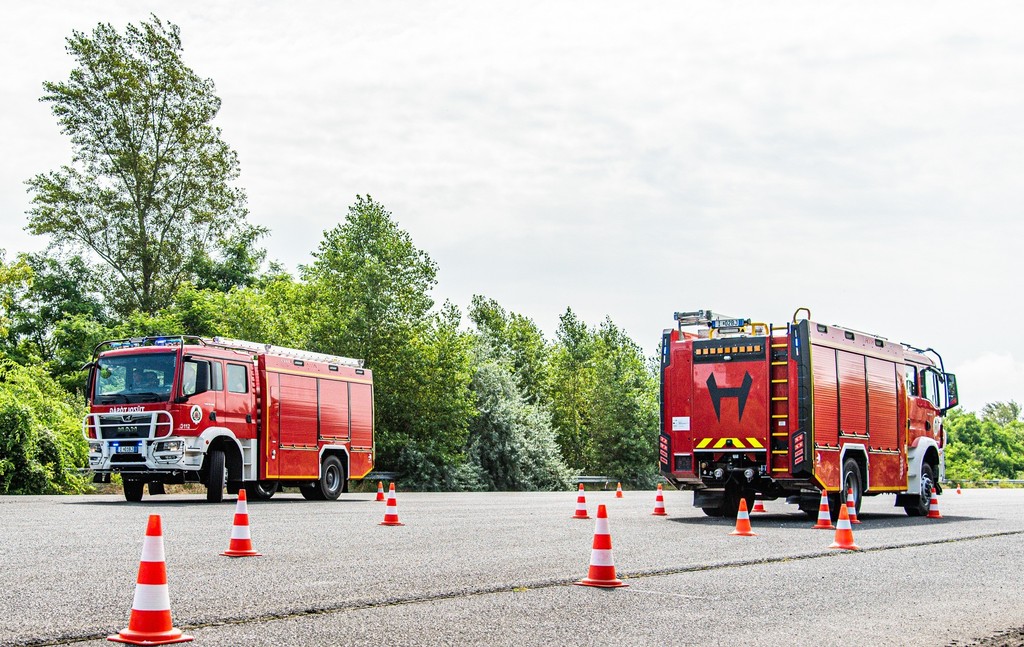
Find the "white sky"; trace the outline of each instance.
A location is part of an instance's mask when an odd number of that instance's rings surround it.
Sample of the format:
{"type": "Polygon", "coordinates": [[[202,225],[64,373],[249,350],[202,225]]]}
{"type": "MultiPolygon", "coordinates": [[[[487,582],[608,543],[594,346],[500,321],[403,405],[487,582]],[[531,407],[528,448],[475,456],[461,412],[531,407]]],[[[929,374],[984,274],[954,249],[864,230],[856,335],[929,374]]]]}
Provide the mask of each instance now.
{"type": "Polygon", "coordinates": [[[351,2],[64,1],[5,3],[0,24],[0,245],[8,255],[41,249],[45,242],[23,232],[29,200],[23,180],[69,161],[69,148],[46,104],[38,103],[43,80],[63,80],[73,64],[63,45],[70,32],[109,22],[119,29],[152,13],[181,27],[187,65],[215,82],[224,106],[217,120],[226,141],[239,152],[251,221],[270,227],[268,255],[295,270],[360,193],[381,201],[440,266],[437,302],[450,299],[465,310],[474,292],[533,318],[551,338],[567,305],[593,325],[608,315],[651,353],[675,311],[703,308],[782,324],[798,306],[809,306],[815,319],[938,349],[959,379],[962,403],[971,410],[993,400],[1024,399],[1024,347],[1020,241],[1024,226],[1024,5],[1018,2],[559,2],[375,1],[351,2]]]}

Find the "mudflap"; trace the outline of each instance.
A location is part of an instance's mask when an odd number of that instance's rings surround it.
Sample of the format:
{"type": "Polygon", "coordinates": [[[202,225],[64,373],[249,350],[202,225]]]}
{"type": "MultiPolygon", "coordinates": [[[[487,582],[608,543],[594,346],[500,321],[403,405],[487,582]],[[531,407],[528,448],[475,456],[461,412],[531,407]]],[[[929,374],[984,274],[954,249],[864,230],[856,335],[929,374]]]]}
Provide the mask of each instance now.
{"type": "Polygon", "coordinates": [[[700,490],[694,490],[694,507],[703,508],[718,508],[722,507],[725,501],[725,490],[720,490],[702,489],[700,490]]]}

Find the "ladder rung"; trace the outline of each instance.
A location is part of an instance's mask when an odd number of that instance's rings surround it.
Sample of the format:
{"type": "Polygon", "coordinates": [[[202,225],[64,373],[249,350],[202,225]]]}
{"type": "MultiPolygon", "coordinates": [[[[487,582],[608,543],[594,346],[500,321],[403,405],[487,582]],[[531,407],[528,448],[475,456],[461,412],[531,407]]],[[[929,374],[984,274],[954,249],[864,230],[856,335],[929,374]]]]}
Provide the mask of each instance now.
{"type": "Polygon", "coordinates": [[[771,365],[774,366],[786,366],[787,364],[787,362],[783,361],[779,362],[772,362],[771,365]]]}
{"type": "Polygon", "coordinates": [[[788,450],[774,450],[773,449],[772,454],[780,455],[781,454],[788,454],[788,450]]]}
{"type": "Polygon", "coordinates": [[[771,397],[772,401],[788,401],[788,397],[782,396],[784,397],[771,397]]]}
{"type": "Polygon", "coordinates": [[[774,348],[784,348],[788,345],[784,343],[780,343],[782,344],[772,344],[771,347],[774,348]]]}
{"type": "Polygon", "coordinates": [[[774,419],[784,419],[788,418],[788,415],[784,414],[777,414],[770,416],[774,419]]]}
{"type": "Polygon", "coordinates": [[[789,434],[787,433],[771,433],[772,437],[788,437],[789,434]]]}
{"type": "Polygon", "coordinates": [[[788,380],[784,378],[782,379],[777,379],[771,380],[771,383],[776,384],[782,383],[786,383],[789,381],[788,380]]]}
{"type": "Polygon", "coordinates": [[[772,471],[775,472],[786,472],[788,471],[787,468],[773,468],[772,471]]]}

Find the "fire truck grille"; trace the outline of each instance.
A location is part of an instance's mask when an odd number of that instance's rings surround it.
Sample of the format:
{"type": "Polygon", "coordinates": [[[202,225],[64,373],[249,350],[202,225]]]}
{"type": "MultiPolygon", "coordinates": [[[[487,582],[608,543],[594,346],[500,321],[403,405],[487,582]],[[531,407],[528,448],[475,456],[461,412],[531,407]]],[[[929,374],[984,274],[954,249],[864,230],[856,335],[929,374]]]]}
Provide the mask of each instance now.
{"type": "Polygon", "coordinates": [[[102,439],[140,439],[149,438],[154,416],[156,414],[155,437],[169,435],[171,430],[171,423],[169,415],[158,415],[162,412],[155,414],[150,414],[118,416],[98,416],[98,437],[102,439]]]}

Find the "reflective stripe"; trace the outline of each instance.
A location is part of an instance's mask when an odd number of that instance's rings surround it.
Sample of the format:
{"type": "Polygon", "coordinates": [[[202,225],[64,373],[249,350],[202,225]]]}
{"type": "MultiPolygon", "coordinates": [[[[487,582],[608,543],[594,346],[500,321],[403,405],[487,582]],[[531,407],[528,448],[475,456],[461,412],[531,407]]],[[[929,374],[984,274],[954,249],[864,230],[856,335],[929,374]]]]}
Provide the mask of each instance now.
{"type": "Polygon", "coordinates": [[[250,539],[250,534],[248,526],[233,526],[232,528],[231,539],[250,539]]]}
{"type": "Polygon", "coordinates": [[[608,535],[610,534],[608,521],[607,518],[598,518],[596,522],[595,529],[595,535],[608,535]]]}
{"type": "Polygon", "coordinates": [[[592,552],[590,566],[614,566],[611,549],[606,550],[594,549],[592,552]]]}
{"type": "Polygon", "coordinates": [[[144,537],[141,561],[146,562],[161,562],[165,561],[164,549],[162,536],[158,535],[155,536],[147,535],[144,537]]]}
{"type": "Polygon", "coordinates": [[[158,611],[170,609],[169,597],[167,585],[157,585],[137,584],[135,591],[132,607],[133,610],[148,611],[158,611]]]}

